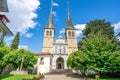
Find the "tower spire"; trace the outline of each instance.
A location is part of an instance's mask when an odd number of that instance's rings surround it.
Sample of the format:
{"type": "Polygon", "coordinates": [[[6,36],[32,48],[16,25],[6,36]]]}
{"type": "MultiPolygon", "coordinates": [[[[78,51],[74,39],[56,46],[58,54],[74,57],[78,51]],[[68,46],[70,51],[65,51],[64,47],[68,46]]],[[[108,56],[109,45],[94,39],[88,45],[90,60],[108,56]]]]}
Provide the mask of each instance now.
{"type": "Polygon", "coordinates": [[[70,15],[69,2],[69,0],[67,3],[68,11],[67,24],[66,29],[75,29],[73,26],[72,21],[70,15]]]}
{"type": "Polygon", "coordinates": [[[53,22],[52,9],[52,0],[51,2],[51,6],[50,11],[49,18],[46,28],[54,28],[53,22]]]}

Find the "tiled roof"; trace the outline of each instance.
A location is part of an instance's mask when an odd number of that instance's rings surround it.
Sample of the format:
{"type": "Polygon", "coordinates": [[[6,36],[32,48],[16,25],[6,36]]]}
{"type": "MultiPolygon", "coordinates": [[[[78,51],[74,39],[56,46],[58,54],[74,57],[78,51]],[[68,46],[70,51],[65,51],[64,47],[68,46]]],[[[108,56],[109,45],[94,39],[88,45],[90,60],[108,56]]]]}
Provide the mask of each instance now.
{"type": "Polygon", "coordinates": [[[0,20],[5,19],[7,21],[5,22],[10,22],[10,21],[5,15],[1,14],[0,15],[0,20]]]}
{"type": "Polygon", "coordinates": [[[39,52],[35,53],[35,55],[53,55],[51,53],[47,52],[39,52]]]}

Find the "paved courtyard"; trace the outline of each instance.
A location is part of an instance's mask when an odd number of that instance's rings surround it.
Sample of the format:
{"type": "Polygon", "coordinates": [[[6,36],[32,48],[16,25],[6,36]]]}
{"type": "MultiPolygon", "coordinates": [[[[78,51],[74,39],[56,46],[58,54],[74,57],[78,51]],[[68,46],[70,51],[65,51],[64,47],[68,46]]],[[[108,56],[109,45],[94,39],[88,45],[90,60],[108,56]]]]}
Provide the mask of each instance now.
{"type": "Polygon", "coordinates": [[[66,74],[61,75],[57,74],[58,75],[45,75],[45,80],[84,80],[79,78],[78,77],[65,75],[66,74]]]}

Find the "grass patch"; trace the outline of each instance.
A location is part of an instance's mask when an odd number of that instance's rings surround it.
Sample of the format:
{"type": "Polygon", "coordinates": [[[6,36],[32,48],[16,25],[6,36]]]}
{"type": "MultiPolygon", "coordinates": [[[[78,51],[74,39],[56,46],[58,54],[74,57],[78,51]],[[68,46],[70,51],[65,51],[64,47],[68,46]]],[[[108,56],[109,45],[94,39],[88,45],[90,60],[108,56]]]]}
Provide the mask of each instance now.
{"type": "MultiPolygon", "coordinates": [[[[98,79],[101,80],[120,80],[120,78],[114,78],[106,77],[108,78],[105,77],[103,78],[98,79]]],[[[94,78],[92,78],[92,80],[97,80],[94,78]]]]}
{"type": "Polygon", "coordinates": [[[120,78],[102,78],[99,80],[120,80],[120,78]]]}
{"type": "Polygon", "coordinates": [[[0,80],[22,80],[23,78],[26,79],[24,78],[28,79],[32,79],[34,77],[39,77],[39,75],[0,75],[0,80]]]}
{"type": "MultiPolygon", "coordinates": [[[[116,78],[106,77],[100,77],[100,79],[98,80],[120,80],[120,78],[116,78]]],[[[95,75],[87,75],[86,78],[90,78],[92,80],[96,80],[95,77],[95,75]]],[[[85,77],[81,76],[81,74],[77,74],[77,77],[83,78],[85,77]]]]}
{"type": "MultiPolygon", "coordinates": [[[[98,80],[120,80],[120,78],[101,78],[98,80]]],[[[97,80],[95,78],[91,78],[93,80],[97,80]]]]}

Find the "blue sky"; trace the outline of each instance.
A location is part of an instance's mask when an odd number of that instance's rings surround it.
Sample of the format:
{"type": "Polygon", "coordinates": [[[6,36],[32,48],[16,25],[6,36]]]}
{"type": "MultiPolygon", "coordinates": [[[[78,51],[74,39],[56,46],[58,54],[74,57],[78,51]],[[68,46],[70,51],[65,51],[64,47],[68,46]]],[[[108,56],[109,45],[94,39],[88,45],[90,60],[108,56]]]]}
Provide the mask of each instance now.
{"type": "MultiPolygon", "coordinates": [[[[63,35],[65,27],[66,27],[67,15],[67,2],[69,1],[69,3],[70,13],[73,24],[77,30],[77,39],[78,41],[81,39],[82,35],[81,29],[82,31],[85,27],[85,24],[90,21],[92,20],[99,19],[105,19],[105,20],[110,22],[111,24],[111,25],[115,26],[115,31],[116,35],[119,31],[120,33],[120,0],[58,0],[53,0],[52,4],[53,10],[53,17],[55,29],[55,37],[56,39],[59,35],[63,35]]],[[[42,48],[42,44],[43,40],[44,29],[48,21],[49,14],[51,5],[51,0],[12,0],[8,0],[9,13],[4,13],[2,14],[6,14],[9,19],[10,19],[11,23],[8,24],[9,28],[16,34],[18,31],[21,32],[20,43],[20,47],[26,48],[34,52],[41,52],[42,48]]],[[[6,35],[5,40],[9,46],[10,45],[12,40],[15,37],[13,36],[7,36],[6,35]]]]}

